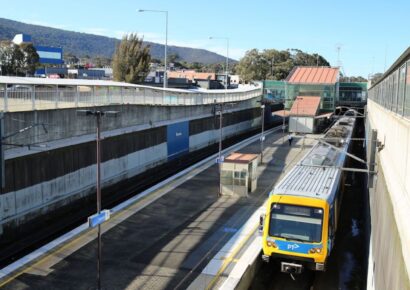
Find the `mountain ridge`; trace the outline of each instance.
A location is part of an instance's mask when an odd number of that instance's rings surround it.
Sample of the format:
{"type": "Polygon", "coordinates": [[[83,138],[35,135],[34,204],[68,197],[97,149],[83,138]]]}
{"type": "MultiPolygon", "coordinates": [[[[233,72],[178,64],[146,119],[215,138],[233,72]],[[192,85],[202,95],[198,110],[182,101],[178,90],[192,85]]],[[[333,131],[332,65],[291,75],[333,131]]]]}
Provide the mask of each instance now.
{"type": "MultiPolygon", "coordinates": [[[[31,35],[34,45],[41,45],[58,47],[62,47],[64,53],[71,53],[79,57],[83,57],[87,56],[94,57],[105,57],[112,58],[116,46],[120,40],[116,38],[81,32],[72,31],[40,25],[26,23],[4,18],[0,18],[0,40],[12,40],[15,34],[23,33],[31,35]]],[[[225,62],[226,57],[205,49],[197,48],[184,47],[168,45],[168,55],[177,54],[180,61],[185,61],[190,63],[197,62],[206,64],[221,63],[225,62]]],[[[158,59],[164,59],[164,45],[152,42],[144,41],[145,44],[149,45],[152,57],[158,59]]],[[[237,62],[236,60],[230,59],[231,62],[237,62]]]]}

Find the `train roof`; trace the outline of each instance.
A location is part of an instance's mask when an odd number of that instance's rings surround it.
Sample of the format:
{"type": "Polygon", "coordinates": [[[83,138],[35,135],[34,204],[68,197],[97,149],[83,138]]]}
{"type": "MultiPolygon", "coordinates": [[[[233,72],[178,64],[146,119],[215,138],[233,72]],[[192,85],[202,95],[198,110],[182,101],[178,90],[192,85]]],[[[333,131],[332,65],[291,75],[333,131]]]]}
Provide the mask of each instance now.
{"type": "Polygon", "coordinates": [[[306,155],[302,159],[279,183],[272,192],[271,194],[300,196],[321,199],[331,203],[337,193],[341,172],[340,166],[342,168],[347,154],[343,153],[348,151],[349,145],[355,122],[355,116],[344,115],[330,128],[324,136],[326,142],[340,149],[339,151],[327,144],[318,141],[306,155]]]}

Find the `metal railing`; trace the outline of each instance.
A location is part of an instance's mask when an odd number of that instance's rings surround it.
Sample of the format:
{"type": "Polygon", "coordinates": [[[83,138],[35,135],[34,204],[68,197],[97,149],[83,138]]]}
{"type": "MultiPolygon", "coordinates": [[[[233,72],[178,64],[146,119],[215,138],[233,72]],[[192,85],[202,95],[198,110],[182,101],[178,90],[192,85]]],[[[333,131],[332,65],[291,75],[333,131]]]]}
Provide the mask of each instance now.
{"type": "Polygon", "coordinates": [[[175,105],[179,106],[190,105],[201,105],[215,103],[215,99],[217,103],[240,101],[262,96],[262,88],[259,86],[250,86],[245,88],[228,90],[189,90],[167,89],[145,87],[91,86],[67,86],[61,87],[57,86],[27,85],[22,86],[14,85],[10,87],[6,84],[0,84],[0,111],[22,111],[52,109],[97,106],[116,104],[162,105],[175,105]]]}
{"type": "Polygon", "coordinates": [[[386,109],[410,120],[410,54],[405,60],[398,64],[396,69],[391,71],[384,75],[382,80],[377,83],[369,89],[369,99],[377,103],[386,109]]]}

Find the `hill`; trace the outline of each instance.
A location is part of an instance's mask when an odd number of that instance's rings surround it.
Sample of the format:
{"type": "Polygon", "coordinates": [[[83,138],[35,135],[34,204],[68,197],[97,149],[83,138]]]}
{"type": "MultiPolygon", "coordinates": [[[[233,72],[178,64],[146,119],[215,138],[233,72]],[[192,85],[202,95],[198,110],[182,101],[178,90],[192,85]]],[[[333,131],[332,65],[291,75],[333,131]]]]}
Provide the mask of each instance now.
{"type": "MultiPolygon", "coordinates": [[[[114,38],[53,28],[44,26],[28,24],[8,19],[0,18],[0,40],[11,40],[15,34],[22,33],[31,35],[34,44],[39,45],[62,47],[65,53],[72,53],[79,57],[83,57],[87,55],[91,57],[103,56],[111,58],[115,50],[116,44],[120,41],[114,38]]],[[[208,64],[219,63],[225,61],[225,57],[207,50],[184,47],[172,46],[168,45],[168,54],[177,54],[182,61],[186,61],[190,63],[197,62],[208,64]]],[[[152,58],[163,59],[164,55],[164,45],[150,42],[144,42],[150,46],[152,58]]]]}

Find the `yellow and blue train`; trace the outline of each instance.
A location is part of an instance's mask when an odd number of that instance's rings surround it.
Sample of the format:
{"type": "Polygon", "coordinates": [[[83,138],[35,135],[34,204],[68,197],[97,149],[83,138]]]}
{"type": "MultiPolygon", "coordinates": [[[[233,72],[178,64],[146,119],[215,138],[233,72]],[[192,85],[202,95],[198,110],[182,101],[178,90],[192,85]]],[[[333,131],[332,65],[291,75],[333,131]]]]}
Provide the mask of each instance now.
{"type": "Polygon", "coordinates": [[[281,271],[292,274],[301,273],[304,267],[319,271],[324,271],[327,259],[334,245],[335,237],[338,221],[342,196],[340,188],[343,183],[343,167],[345,163],[355,124],[356,111],[350,110],[340,117],[324,136],[273,189],[269,196],[265,213],[261,220],[263,234],[262,243],[263,253],[262,257],[263,261],[275,260],[280,262],[281,271]]]}

